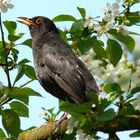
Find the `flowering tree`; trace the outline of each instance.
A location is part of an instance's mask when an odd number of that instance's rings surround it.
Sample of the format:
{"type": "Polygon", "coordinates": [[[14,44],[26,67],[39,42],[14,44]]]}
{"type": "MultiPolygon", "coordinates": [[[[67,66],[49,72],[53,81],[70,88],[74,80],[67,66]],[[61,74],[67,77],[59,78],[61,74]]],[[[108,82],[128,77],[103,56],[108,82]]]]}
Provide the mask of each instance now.
{"type": "MultiPolygon", "coordinates": [[[[140,34],[129,30],[131,26],[139,26],[140,18],[140,11],[132,11],[133,6],[138,4],[139,0],[116,0],[111,4],[107,2],[107,7],[103,9],[104,15],[103,17],[91,17],[87,18],[86,11],[84,8],[77,7],[78,12],[81,14],[81,18],[77,19],[71,15],[59,15],[53,19],[54,22],[69,21],[73,22],[69,30],[60,30],[61,36],[68,44],[68,45],[79,58],[86,64],[98,83],[100,91],[99,95],[92,94],[91,98],[91,102],[78,105],[60,101],[59,104],[60,109],[57,113],[53,113],[53,109],[45,110],[45,117],[48,123],[38,128],[26,131],[21,130],[20,123],[20,117],[28,117],[28,108],[29,96],[41,96],[40,94],[27,86],[29,82],[36,80],[35,73],[33,67],[28,64],[29,60],[25,58],[19,61],[19,52],[16,47],[18,45],[25,45],[31,47],[31,39],[28,39],[23,42],[17,44],[17,42],[25,34],[16,32],[17,23],[13,21],[2,21],[0,16],[0,29],[1,33],[0,50],[0,65],[7,77],[8,85],[3,85],[1,80],[0,87],[0,114],[2,118],[2,123],[5,130],[0,129],[0,138],[6,139],[6,138],[23,140],[64,139],[69,140],[73,139],[80,140],[92,140],[102,138],[96,134],[99,131],[109,134],[109,139],[119,140],[119,139],[115,132],[127,130],[137,130],[130,135],[130,137],[140,137],[140,113],[139,108],[140,100],[139,102],[140,82],[140,57],[137,51],[139,45],[135,40],[134,36],[140,36],[140,34]],[[67,112],[72,115],[70,118],[62,122],[59,128],[55,125],[54,121],[61,110],[67,112]],[[19,87],[16,85],[23,76],[24,74],[30,79],[19,87]],[[11,82],[10,71],[14,71],[18,69],[13,83],[11,82]],[[4,28],[8,31],[8,35],[6,39],[3,29],[4,28]],[[5,107],[6,104],[10,106],[5,107]]],[[[7,12],[8,8],[13,8],[13,5],[7,0],[0,0],[0,8],[2,12],[7,12]]]]}

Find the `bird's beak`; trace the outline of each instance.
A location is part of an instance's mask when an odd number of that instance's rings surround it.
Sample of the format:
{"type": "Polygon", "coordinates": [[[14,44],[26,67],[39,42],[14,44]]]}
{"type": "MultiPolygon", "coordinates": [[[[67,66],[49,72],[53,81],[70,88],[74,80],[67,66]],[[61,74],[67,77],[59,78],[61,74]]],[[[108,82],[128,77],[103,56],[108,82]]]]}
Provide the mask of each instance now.
{"type": "Polygon", "coordinates": [[[19,17],[17,18],[21,19],[25,21],[19,21],[18,19],[18,23],[19,22],[26,25],[31,26],[36,24],[29,18],[25,17],[19,17]]]}

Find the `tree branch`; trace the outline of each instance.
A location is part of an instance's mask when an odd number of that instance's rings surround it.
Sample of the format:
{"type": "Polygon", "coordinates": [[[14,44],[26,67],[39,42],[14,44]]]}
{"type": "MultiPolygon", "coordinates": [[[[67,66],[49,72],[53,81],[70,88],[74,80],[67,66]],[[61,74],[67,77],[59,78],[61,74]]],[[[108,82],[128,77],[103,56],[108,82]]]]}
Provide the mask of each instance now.
{"type": "Polygon", "coordinates": [[[40,126],[42,127],[31,129],[33,130],[28,130],[23,132],[19,135],[18,140],[45,140],[50,137],[51,137],[52,140],[61,140],[64,133],[65,133],[67,125],[67,120],[65,120],[61,122],[60,126],[58,126],[57,127],[56,122],[49,122],[45,125],[40,126]]]}
{"type": "Polygon", "coordinates": [[[120,117],[117,117],[110,121],[104,122],[103,122],[100,124],[99,124],[95,130],[96,131],[101,131],[106,133],[110,133],[115,132],[113,133],[120,131],[135,130],[136,130],[140,129],[140,114],[135,114],[133,115],[128,115],[120,117]]]}
{"type": "MultiPolygon", "coordinates": [[[[117,117],[112,120],[100,123],[96,128],[92,129],[92,130],[97,132],[98,131],[99,131],[110,134],[109,135],[109,140],[119,140],[118,135],[117,137],[116,132],[121,131],[133,130],[137,130],[140,129],[140,115],[138,112],[138,114],[122,116],[123,117],[117,117]],[[127,124],[126,122],[127,120],[127,124]]],[[[33,130],[28,130],[23,132],[19,135],[18,140],[44,140],[50,137],[51,137],[52,140],[54,139],[57,140],[61,140],[64,133],[65,133],[67,126],[67,120],[64,120],[59,127],[56,126],[56,122],[50,122],[45,125],[41,126],[42,127],[31,129],[33,130]]]]}

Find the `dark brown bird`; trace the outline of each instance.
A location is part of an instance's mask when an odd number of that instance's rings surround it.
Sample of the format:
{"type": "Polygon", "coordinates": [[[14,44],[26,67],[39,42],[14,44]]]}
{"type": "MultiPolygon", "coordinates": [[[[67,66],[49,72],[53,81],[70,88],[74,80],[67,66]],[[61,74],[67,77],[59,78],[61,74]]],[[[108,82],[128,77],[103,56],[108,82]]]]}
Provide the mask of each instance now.
{"type": "Polygon", "coordinates": [[[73,102],[77,104],[80,104],[88,101],[88,93],[96,93],[98,92],[98,88],[95,81],[93,77],[83,62],[74,55],[72,51],[68,48],[66,44],[61,38],[58,30],[53,22],[49,19],[45,17],[39,16],[31,18],[22,17],[18,17],[23,20],[25,21],[18,21],[24,24],[28,25],[32,39],[32,46],[34,62],[37,79],[38,79],[43,88],[54,96],[64,101],[68,101],[73,102]]]}

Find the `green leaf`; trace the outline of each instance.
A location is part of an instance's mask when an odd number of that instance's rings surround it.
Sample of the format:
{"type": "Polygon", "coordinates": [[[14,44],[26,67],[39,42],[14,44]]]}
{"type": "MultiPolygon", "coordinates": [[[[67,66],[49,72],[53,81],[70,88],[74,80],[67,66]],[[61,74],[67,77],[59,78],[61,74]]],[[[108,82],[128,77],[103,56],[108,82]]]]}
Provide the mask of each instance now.
{"type": "Polygon", "coordinates": [[[106,58],[106,52],[104,48],[103,49],[103,44],[100,40],[94,39],[92,37],[92,44],[93,46],[92,47],[94,51],[98,56],[102,58],[106,58]]]}
{"type": "Polygon", "coordinates": [[[17,135],[21,132],[20,125],[20,120],[18,115],[13,111],[9,109],[5,109],[7,110],[2,111],[2,123],[4,127],[7,132],[8,133],[12,135],[13,136],[19,136],[17,135]]]}
{"type": "Polygon", "coordinates": [[[8,40],[12,42],[16,41],[21,38],[24,34],[22,33],[16,35],[14,34],[9,33],[8,38],[8,40]]]}
{"type": "Polygon", "coordinates": [[[81,15],[84,20],[86,17],[86,10],[83,8],[77,7],[77,8],[81,15]]]}
{"type": "Polygon", "coordinates": [[[17,27],[17,23],[13,21],[4,21],[3,23],[7,30],[9,34],[15,34],[15,31],[17,27]]]}
{"type": "Polygon", "coordinates": [[[6,136],[3,130],[0,128],[0,140],[2,138],[6,138],[6,136]]]}
{"type": "Polygon", "coordinates": [[[28,104],[29,100],[29,96],[38,96],[42,97],[39,93],[30,88],[12,88],[10,93],[9,96],[11,98],[17,99],[24,102],[26,104],[28,104]]]}
{"type": "Polygon", "coordinates": [[[138,130],[134,132],[129,135],[131,137],[140,137],[140,130],[138,130]]]}
{"type": "Polygon", "coordinates": [[[107,46],[106,50],[107,56],[111,63],[112,63],[115,67],[121,58],[122,56],[122,49],[120,45],[117,41],[110,39],[109,38],[107,42],[107,46]]]}
{"type": "Polygon", "coordinates": [[[24,74],[24,65],[29,62],[31,62],[27,59],[22,59],[18,64],[19,68],[18,66],[18,72],[14,82],[14,85],[20,78],[21,80],[21,78],[24,74]]]}
{"type": "Polygon", "coordinates": [[[112,120],[115,116],[115,113],[113,109],[110,109],[106,110],[106,111],[102,113],[97,115],[95,119],[98,121],[100,121],[100,122],[112,120]]]}
{"type": "Polygon", "coordinates": [[[21,66],[18,68],[18,72],[14,81],[13,85],[15,85],[17,81],[19,81],[22,77],[24,74],[24,70],[23,66],[21,66]]]}
{"type": "Polygon", "coordinates": [[[33,67],[29,65],[25,65],[24,68],[24,72],[26,76],[33,80],[37,79],[36,78],[36,76],[35,71],[33,67]]]}
{"type": "Polygon", "coordinates": [[[66,140],[74,140],[76,135],[76,133],[72,132],[74,133],[68,134],[64,134],[63,139],[66,140]]]}
{"type": "Polygon", "coordinates": [[[33,67],[28,65],[25,65],[25,63],[31,62],[27,59],[24,59],[18,63],[19,67],[18,68],[18,73],[17,74],[13,85],[15,85],[15,83],[21,79],[24,74],[31,79],[34,80],[36,79],[36,75],[33,67]]]}
{"type": "Polygon", "coordinates": [[[23,60],[19,61],[18,65],[23,65],[29,62],[31,62],[31,61],[25,58],[26,59],[21,59],[23,60]]]}
{"type": "Polygon", "coordinates": [[[84,115],[85,113],[89,113],[91,109],[91,105],[92,107],[91,103],[84,103],[80,105],[75,104],[61,101],[59,105],[60,105],[60,109],[73,115],[84,115]]]}
{"type": "Polygon", "coordinates": [[[130,22],[126,25],[128,26],[131,26],[135,24],[140,22],[139,13],[139,11],[135,11],[137,12],[127,12],[127,16],[126,14],[127,18],[127,20],[130,22]]]}
{"type": "Polygon", "coordinates": [[[12,34],[9,34],[8,36],[8,40],[13,42],[14,41],[18,40],[19,38],[20,40],[20,37],[16,35],[12,34]]]}
{"type": "Polygon", "coordinates": [[[108,93],[116,91],[121,91],[121,88],[119,84],[117,83],[107,83],[104,87],[105,92],[108,93]]]}
{"type": "Polygon", "coordinates": [[[97,94],[93,93],[94,94],[89,94],[88,97],[89,98],[91,103],[96,105],[97,107],[99,104],[99,96],[97,94]]]}
{"type": "MultiPolygon", "coordinates": [[[[0,63],[5,63],[5,51],[4,50],[2,41],[0,41],[0,63]]],[[[7,47],[7,43],[5,41],[6,45],[7,47]]]]}
{"type": "Polygon", "coordinates": [[[17,94],[27,96],[38,96],[42,97],[39,93],[30,88],[26,88],[28,87],[24,88],[12,88],[12,93],[10,93],[11,95],[14,94],[14,95],[17,94]]]}
{"type": "Polygon", "coordinates": [[[135,110],[134,106],[130,103],[125,103],[123,108],[120,109],[118,113],[119,117],[120,116],[133,115],[135,111],[135,110]]]}
{"type": "Polygon", "coordinates": [[[101,46],[103,45],[101,41],[96,39],[97,38],[92,37],[92,38],[83,39],[79,39],[77,42],[77,46],[83,55],[84,54],[90,49],[93,48],[93,49],[98,56],[102,58],[106,58],[106,53],[103,47],[101,46]]]}
{"type": "MultiPolygon", "coordinates": [[[[81,37],[83,33],[83,23],[85,23],[81,20],[79,20],[73,23],[71,28],[69,32],[71,32],[69,33],[75,36],[75,38],[76,38],[80,39],[78,38],[81,37]]],[[[72,37],[73,37],[73,36],[72,35],[72,37]]]]}
{"type": "Polygon", "coordinates": [[[16,112],[19,116],[25,117],[29,117],[29,112],[28,107],[24,104],[20,102],[16,101],[14,101],[10,103],[10,106],[12,110],[16,112]]]}
{"type": "Polygon", "coordinates": [[[135,46],[135,42],[133,38],[130,36],[126,36],[119,32],[116,31],[118,30],[112,29],[113,30],[109,30],[108,33],[115,37],[115,38],[124,44],[132,54],[132,50],[133,51],[135,46]]]}
{"type": "Polygon", "coordinates": [[[29,96],[25,95],[23,94],[25,93],[19,93],[18,91],[18,94],[16,90],[16,92],[12,91],[9,96],[11,98],[19,100],[23,102],[28,105],[29,103],[29,96]]]}
{"type": "Polygon", "coordinates": [[[117,83],[108,83],[104,86],[104,90],[107,94],[107,95],[106,97],[108,101],[112,102],[119,98],[122,94],[123,93],[124,93],[121,89],[120,85],[117,83]]]}
{"type": "Polygon", "coordinates": [[[30,46],[28,47],[32,48],[32,39],[29,39],[25,40],[25,41],[21,43],[21,45],[30,46]]]}
{"type": "Polygon", "coordinates": [[[107,100],[112,102],[121,97],[124,92],[122,91],[115,91],[113,92],[109,92],[111,93],[107,94],[106,99],[107,97],[107,100]]]}
{"type": "Polygon", "coordinates": [[[13,56],[15,63],[18,59],[18,57],[19,51],[17,49],[13,48],[11,50],[11,55],[13,56]]]}
{"type": "Polygon", "coordinates": [[[67,21],[76,21],[76,18],[71,15],[59,15],[57,16],[52,19],[54,22],[67,21]]]}
{"type": "Polygon", "coordinates": [[[60,35],[62,39],[66,42],[68,42],[68,37],[67,36],[68,32],[69,31],[65,30],[64,31],[59,29],[60,35]]]}
{"type": "Polygon", "coordinates": [[[136,86],[138,87],[133,88],[129,94],[127,95],[127,99],[129,99],[139,92],[140,92],[140,86],[136,86]]]}
{"type": "Polygon", "coordinates": [[[90,39],[82,40],[84,39],[79,39],[77,42],[77,46],[82,54],[84,54],[89,50],[92,48],[92,43],[88,40],[90,39]]]}
{"type": "Polygon", "coordinates": [[[99,101],[99,105],[96,107],[98,107],[98,111],[101,112],[102,112],[113,102],[109,101],[106,97],[105,99],[103,99],[99,101]]]}

